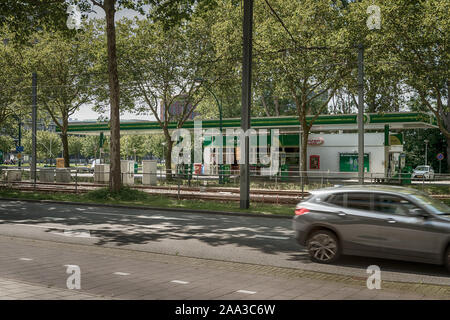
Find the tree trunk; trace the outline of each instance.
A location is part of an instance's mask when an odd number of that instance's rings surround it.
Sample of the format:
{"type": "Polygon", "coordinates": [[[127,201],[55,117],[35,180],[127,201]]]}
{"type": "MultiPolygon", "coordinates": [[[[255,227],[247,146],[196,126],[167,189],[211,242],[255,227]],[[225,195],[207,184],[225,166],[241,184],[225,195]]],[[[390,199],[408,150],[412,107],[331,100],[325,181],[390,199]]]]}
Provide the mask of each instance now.
{"type": "Polygon", "coordinates": [[[301,135],[302,136],[301,147],[301,165],[300,169],[302,173],[301,174],[303,181],[304,185],[308,184],[307,167],[307,148],[308,144],[307,144],[309,136],[309,132],[306,128],[307,126],[303,124],[302,125],[303,131],[301,135]]]}
{"type": "Polygon", "coordinates": [[[68,126],[68,119],[67,117],[63,115],[61,131],[61,138],[63,149],[64,166],[65,168],[69,168],[70,167],[69,154],[68,135],[67,136],[68,126]]]}
{"type": "Polygon", "coordinates": [[[265,96],[261,96],[261,99],[263,106],[264,109],[267,117],[270,117],[270,113],[264,97],[265,96]]]}
{"type": "MultiPolygon", "coordinates": [[[[446,82],[447,86],[447,111],[444,115],[444,125],[446,126],[446,130],[450,132],[450,82],[447,78],[446,82]]],[[[446,156],[447,162],[447,173],[450,173],[450,138],[447,134],[446,138],[447,146],[447,152],[446,156]]]]}
{"type": "Polygon", "coordinates": [[[119,111],[120,97],[120,92],[117,65],[116,46],[115,23],[115,0],[104,0],[104,8],[106,16],[107,49],[108,53],[108,68],[109,80],[110,102],[110,173],[110,188],[112,192],[118,192],[121,187],[120,149],[120,115],[119,111]]]}
{"type": "Polygon", "coordinates": [[[279,109],[280,111],[279,106],[279,100],[278,96],[275,96],[274,98],[275,112],[275,116],[279,116],[280,114],[279,109]]]}
{"type": "MultiPolygon", "coordinates": [[[[450,137],[447,136],[446,138],[447,148],[446,160],[447,164],[447,173],[450,173],[450,137]]],[[[444,119],[444,123],[448,131],[449,130],[450,132],[450,108],[449,110],[443,118],[444,119]]],[[[447,103],[450,104],[450,102],[447,103]]]]}
{"type": "Polygon", "coordinates": [[[166,154],[165,157],[166,179],[167,181],[171,181],[173,176],[172,174],[172,170],[171,166],[172,162],[171,153],[172,155],[173,140],[172,142],[170,138],[165,140],[167,141],[167,144],[166,154]]]}
{"type": "Polygon", "coordinates": [[[61,130],[61,138],[63,149],[64,166],[65,168],[69,168],[70,167],[69,154],[68,137],[67,132],[67,128],[61,130]]]}

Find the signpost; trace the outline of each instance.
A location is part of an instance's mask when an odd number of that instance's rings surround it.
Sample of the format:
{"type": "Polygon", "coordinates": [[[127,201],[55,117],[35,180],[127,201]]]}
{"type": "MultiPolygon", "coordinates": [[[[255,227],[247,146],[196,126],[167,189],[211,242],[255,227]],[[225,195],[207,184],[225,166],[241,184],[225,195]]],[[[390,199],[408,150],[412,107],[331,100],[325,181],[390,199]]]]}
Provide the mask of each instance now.
{"type": "Polygon", "coordinates": [[[437,155],[437,159],[439,162],[439,175],[441,172],[441,162],[444,158],[444,157],[443,153],[438,153],[437,155]]]}

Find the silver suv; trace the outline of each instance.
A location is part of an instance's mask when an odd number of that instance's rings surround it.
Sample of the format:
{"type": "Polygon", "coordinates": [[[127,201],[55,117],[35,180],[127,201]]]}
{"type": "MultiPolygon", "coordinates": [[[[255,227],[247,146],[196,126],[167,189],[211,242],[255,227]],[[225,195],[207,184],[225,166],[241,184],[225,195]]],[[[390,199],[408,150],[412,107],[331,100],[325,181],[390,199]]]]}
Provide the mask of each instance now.
{"type": "Polygon", "coordinates": [[[321,263],[331,263],[337,260],[341,254],[365,256],[422,262],[436,264],[445,264],[450,272],[450,207],[441,202],[430,197],[426,194],[413,189],[392,186],[372,185],[339,187],[319,190],[311,192],[311,196],[296,206],[293,227],[299,244],[306,247],[312,260],[321,263]]]}

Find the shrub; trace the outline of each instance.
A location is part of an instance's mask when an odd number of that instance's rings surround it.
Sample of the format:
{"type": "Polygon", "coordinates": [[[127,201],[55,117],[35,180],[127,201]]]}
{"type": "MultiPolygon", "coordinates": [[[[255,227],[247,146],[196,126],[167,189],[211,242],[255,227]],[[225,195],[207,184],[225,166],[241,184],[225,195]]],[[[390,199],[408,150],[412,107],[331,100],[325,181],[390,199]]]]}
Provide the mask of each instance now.
{"type": "Polygon", "coordinates": [[[91,200],[111,200],[128,201],[132,201],[143,200],[148,198],[148,194],[142,191],[123,186],[119,192],[111,192],[109,188],[103,188],[88,192],[86,195],[87,198],[91,200]]]}

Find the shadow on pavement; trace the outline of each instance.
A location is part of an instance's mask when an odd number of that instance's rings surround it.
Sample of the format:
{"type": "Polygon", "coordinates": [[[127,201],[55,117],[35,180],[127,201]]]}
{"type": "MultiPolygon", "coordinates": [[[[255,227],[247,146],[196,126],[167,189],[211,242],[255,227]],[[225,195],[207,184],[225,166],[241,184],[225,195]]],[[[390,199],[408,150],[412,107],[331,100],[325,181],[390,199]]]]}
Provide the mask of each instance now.
{"type": "MultiPolygon", "coordinates": [[[[0,206],[0,224],[28,224],[36,226],[49,223],[58,224],[58,228],[48,228],[45,232],[63,232],[62,228],[90,231],[90,236],[95,237],[96,245],[114,244],[118,246],[124,246],[132,244],[144,244],[166,240],[179,240],[183,241],[196,240],[218,248],[225,245],[233,245],[252,249],[265,254],[277,255],[285,252],[289,257],[288,261],[297,261],[303,264],[308,264],[312,263],[303,247],[299,246],[294,239],[290,219],[274,219],[258,217],[226,216],[222,215],[190,214],[175,212],[162,212],[133,209],[128,210],[112,208],[32,203],[27,203],[18,201],[2,202],[0,206]]],[[[449,276],[444,267],[426,264],[365,257],[344,256],[333,265],[358,268],[365,270],[371,264],[380,266],[382,270],[386,271],[408,273],[412,274],[445,277],[449,276]]]]}

